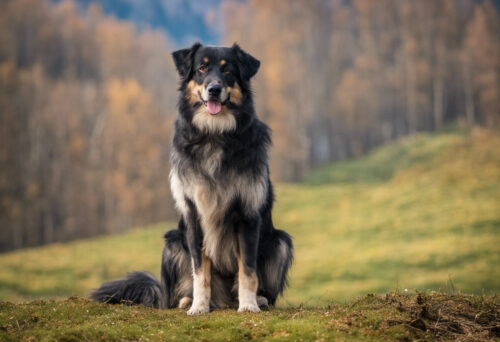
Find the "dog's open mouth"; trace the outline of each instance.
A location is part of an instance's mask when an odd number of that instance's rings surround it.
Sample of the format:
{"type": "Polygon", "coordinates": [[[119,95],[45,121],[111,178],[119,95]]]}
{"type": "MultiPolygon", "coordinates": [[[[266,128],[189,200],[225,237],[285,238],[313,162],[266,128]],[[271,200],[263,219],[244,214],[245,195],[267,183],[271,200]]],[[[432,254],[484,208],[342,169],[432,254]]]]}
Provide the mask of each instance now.
{"type": "Polygon", "coordinates": [[[221,110],[222,106],[222,103],[218,101],[212,100],[211,100],[204,102],[204,103],[207,109],[210,114],[214,115],[218,114],[221,110]]]}
{"type": "Polygon", "coordinates": [[[229,100],[229,95],[227,98],[224,102],[217,100],[212,99],[205,101],[202,96],[200,92],[198,90],[198,95],[200,99],[203,103],[211,115],[216,115],[220,113],[223,105],[226,105],[229,100]]]}

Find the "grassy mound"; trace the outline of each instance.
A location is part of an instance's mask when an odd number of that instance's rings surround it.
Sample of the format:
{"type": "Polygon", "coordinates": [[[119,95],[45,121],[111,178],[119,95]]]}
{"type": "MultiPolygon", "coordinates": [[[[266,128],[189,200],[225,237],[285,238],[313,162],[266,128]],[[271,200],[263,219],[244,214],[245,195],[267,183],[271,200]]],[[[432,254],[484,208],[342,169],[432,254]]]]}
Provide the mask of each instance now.
{"type": "Polygon", "coordinates": [[[0,303],[0,341],[34,340],[87,341],[138,340],[146,341],[189,340],[231,341],[238,340],[312,340],[323,341],[336,339],[358,341],[414,340],[455,339],[481,340],[500,337],[499,301],[497,297],[469,297],[461,295],[446,295],[437,293],[412,295],[397,293],[391,293],[384,296],[369,295],[346,304],[334,304],[322,309],[313,308],[277,309],[257,314],[239,314],[232,310],[217,310],[208,315],[193,317],[178,309],[168,310],[159,310],[136,306],[112,305],[94,303],[80,297],[73,297],[60,301],[50,301],[40,300],[25,304],[0,303]]]}

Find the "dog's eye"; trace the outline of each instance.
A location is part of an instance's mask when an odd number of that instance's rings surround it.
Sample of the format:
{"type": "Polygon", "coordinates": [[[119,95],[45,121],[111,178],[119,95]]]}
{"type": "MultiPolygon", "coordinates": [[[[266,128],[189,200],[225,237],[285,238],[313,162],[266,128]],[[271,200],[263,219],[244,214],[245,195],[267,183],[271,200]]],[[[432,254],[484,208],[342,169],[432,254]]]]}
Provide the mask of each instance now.
{"type": "Polygon", "coordinates": [[[207,71],[207,67],[205,66],[201,66],[199,69],[199,70],[201,73],[205,73],[207,71]]]}

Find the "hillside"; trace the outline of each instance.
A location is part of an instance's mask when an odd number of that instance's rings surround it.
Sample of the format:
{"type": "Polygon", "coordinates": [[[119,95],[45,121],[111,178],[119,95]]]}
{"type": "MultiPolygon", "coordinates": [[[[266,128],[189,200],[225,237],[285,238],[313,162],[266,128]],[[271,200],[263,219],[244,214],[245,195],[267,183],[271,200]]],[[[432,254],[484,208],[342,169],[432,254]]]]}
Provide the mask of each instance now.
{"type": "Polygon", "coordinates": [[[500,172],[500,135],[480,130],[468,134],[455,132],[440,134],[422,134],[405,139],[377,150],[365,158],[324,168],[309,178],[305,184],[279,187],[276,215],[278,226],[288,229],[295,237],[297,255],[290,289],[285,299],[294,304],[305,301],[312,305],[319,305],[325,299],[341,300],[370,292],[383,293],[391,289],[439,289],[453,287],[467,293],[477,294],[498,292],[500,288],[500,172]]]}
{"type": "MultiPolygon", "coordinates": [[[[278,306],[324,306],[333,302],[341,302],[360,295],[407,289],[427,290],[454,289],[473,294],[492,294],[500,289],[500,168],[500,134],[476,129],[470,133],[453,131],[439,134],[419,134],[381,148],[361,159],[335,164],[319,170],[303,183],[298,185],[278,184],[275,220],[277,227],[285,229],[293,235],[296,249],[296,256],[290,279],[290,287],[278,306]]],[[[84,295],[103,281],[119,277],[132,270],[143,269],[158,275],[163,232],[172,227],[174,223],[166,223],[117,235],[23,250],[0,255],[0,299],[14,301],[84,295]]]]}

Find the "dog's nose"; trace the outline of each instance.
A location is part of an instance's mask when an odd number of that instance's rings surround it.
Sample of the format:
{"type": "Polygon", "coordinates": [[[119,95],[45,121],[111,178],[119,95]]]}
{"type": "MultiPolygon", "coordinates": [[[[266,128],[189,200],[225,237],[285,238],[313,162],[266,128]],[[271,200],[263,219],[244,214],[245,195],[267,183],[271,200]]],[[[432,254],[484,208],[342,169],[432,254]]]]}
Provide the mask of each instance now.
{"type": "Polygon", "coordinates": [[[219,84],[212,84],[214,85],[209,85],[207,88],[209,95],[213,97],[218,97],[220,94],[222,90],[222,86],[219,84]]]}

